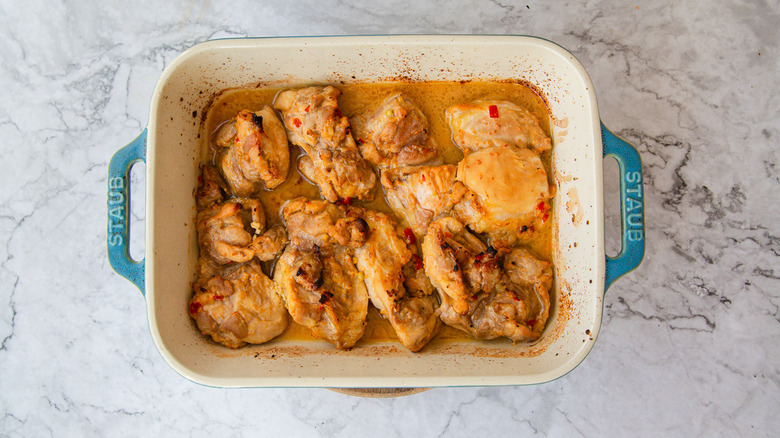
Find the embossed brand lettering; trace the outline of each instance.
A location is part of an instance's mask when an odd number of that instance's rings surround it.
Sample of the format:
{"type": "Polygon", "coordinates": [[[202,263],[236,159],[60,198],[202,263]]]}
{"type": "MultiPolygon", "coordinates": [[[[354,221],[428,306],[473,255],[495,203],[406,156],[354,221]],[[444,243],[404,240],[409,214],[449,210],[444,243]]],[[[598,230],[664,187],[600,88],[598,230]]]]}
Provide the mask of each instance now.
{"type": "Polygon", "coordinates": [[[625,184],[625,203],[624,207],[626,216],[627,234],[628,241],[640,241],[644,239],[643,221],[642,184],[641,172],[630,172],[625,175],[626,186],[625,184]]]}
{"type": "Polygon", "coordinates": [[[108,232],[108,244],[111,246],[117,246],[123,244],[124,240],[125,224],[125,198],[123,190],[125,186],[125,182],[123,177],[110,177],[108,183],[109,187],[108,200],[109,211],[108,232]]]}

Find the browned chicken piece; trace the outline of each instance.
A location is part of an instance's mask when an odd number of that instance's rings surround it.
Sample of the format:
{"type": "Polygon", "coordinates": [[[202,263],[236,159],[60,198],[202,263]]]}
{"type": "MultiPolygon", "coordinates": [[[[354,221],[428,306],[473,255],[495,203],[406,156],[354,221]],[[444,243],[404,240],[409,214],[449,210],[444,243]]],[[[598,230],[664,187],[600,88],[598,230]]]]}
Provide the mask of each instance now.
{"type": "Polygon", "coordinates": [[[314,337],[327,340],[340,348],[351,348],[364,334],[368,304],[367,291],[353,260],[355,249],[365,244],[369,231],[366,222],[360,217],[356,209],[303,198],[297,198],[287,203],[281,210],[290,235],[290,243],[275,265],[274,280],[288,310],[294,321],[310,329],[314,337]]]}
{"type": "Polygon", "coordinates": [[[271,107],[267,106],[260,111],[254,112],[245,109],[239,112],[234,123],[225,124],[218,132],[216,142],[219,146],[228,147],[219,159],[220,168],[233,193],[237,196],[249,196],[257,192],[263,187],[270,190],[283,183],[288,175],[290,158],[289,147],[285,130],[277,115],[271,107]]]}
{"type": "Polygon", "coordinates": [[[404,218],[418,237],[422,237],[432,220],[442,215],[448,214],[455,204],[459,202],[467,190],[461,182],[456,181],[457,166],[451,165],[440,166],[417,166],[383,170],[381,177],[381,182],[385,191],[387,203],[398,216],[404,218]]]}
{"type": "Polygon", "coordinates": [[[439,157],[439,150],[433,139],[429,136],[427,119],[417,106],[407,97],[400,92],[389,97],[377,108],[370,113],[353,118],[353,126],[361,154],[371,164],[380,168],[418,165],[435,160],[439,157]]]}
{"type": "Polygon", "coordinates": [[[439,330],[438,302],[432,286],[425,275],[415,246],[410,235],[404,233],[395,220],[386,214],[365,210],[363,216],[367,223],[370,231],[369,237],[364,245],[356,249],[357,267],[364,277],[370,300],[384,318],[388,319],[402,344],[412,351],[420,351],[433,337],[439,330]]]}
{"type": "Polygon", "coordinates": [[[504,336],[515,342],[539,338],[547,317],[549,302],[547,293],[551,272],[534,268],[541,266],[526,258],[531,255],[521,250],[513,250],[506,254],[506,250],[497,250],[484,244],[453,217],[445,217],[432,222],[422,245],[425,270],[431,281],[441,294],[442,302],[440,308],[442,322],[466,332],[478,339],[492,339],[504,336]],[[547,287],[544,294],[534,292],[536,284],[547,287]],[[528,280],[532,281],[535,286],[528,287],[528,280]]]}
{"type": "Polygon", "coordinates": [[[216,168],[210,165],[205,165],[201,167],[201,173],[198,179],[198,184],[194,191],[193,195],[196,201],[197,210],[201,211],[216,203],[222,202],[225,198],[229,196],[229,190],[226,184],[216,168]]]}
{"type": "Polygon", "coordinates": [[[189,303],[189,314],[196,322],[198,327],[204,335],[209,335],[216,341],[230,348],[238,348],[248,343],[256,344],[263,343],[283,333],[289,324],[288,316],[281,299],[276,293],[273,283],[262,271],[256,262],[250,262],[225,269],[221,274],[207,279],[202,278],[193,285],[194,295],[189,303]]]}
{"type": "Polygon", "coordinates": [[[491,244],[497,247],[511,245],[528,238],[548,220],[550,208],[549,201],[551,195],[545,170],[538,155],[529,150],[505,145],[485,148],[469,154],[459,163],[457,177],[469,190],[454,209],[455,215],[477,233],[487,233],[491,239],[491,244]]]}
{"type": "Polygon", "coordinates": [[[215,203],[198,214],[196,224],[201,258],[217,266],[225,265],[233,262],[242,263],[257,258],[261,261],[271,260],[279,253],[286,243],[286,234],[282,226],[277,226],[265,232],[265,217],[262,206],[258,200],[246,198],[238,198],[222,203],[215,203]]]}
{"type": "Polygon", "coordinates": [[[376,176],[371,168],[361,155],[352,135],[348,119],[342,115],[338,108],[337,99],[341,92],[337,88],[330,86],[322,87],[314,86],[306,88],[282,91],[277,97],[274,104],[282,113],[285,125],[291,142],[301,147],[308,154],[299,161],[299,170],[319,187],[324,198],[331,202],[348,199],[369,199],[376,182],[376,176]]]}
{"type": "Polygon", "coordinates": [[[513,103],[506,101],[479,100],[473,102],[453,105],[446,110],[446,118],[452,132],[453,140],[466,154],[487,147],[509,145],[530,149],[538,154],[551,150],[551,140],[542,129],[536,117],[527,110],[513,103]]]}

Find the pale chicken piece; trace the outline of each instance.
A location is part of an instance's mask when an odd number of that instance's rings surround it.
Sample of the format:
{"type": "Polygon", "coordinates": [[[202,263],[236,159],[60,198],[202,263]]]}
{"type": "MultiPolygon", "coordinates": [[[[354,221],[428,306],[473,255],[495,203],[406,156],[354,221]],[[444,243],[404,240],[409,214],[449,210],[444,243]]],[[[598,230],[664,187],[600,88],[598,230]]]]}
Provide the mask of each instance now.
{"type": "Polygon", "coordinates": [[[265,217],[262,206],[258,200],[247,198],[237,198],[221,203],[215,203],[198,214],[196,224],[201,259],[215,266],[225,265],[233,262],[240,263],[247,262],[255,258],[261,261],[272,260],[282,249],[286,243],[286,233],[281,226],[274,227],[269,230],[265,231],[265,217]]]}
{"type": "Polygon", "coordinates": [[[361,154],[371,164],[380,168],[397,167],[422,164],[433,161],[439,158],[440,152],[433,138],[429,136],[428,126],[428,120],[418,107],[406,96],[400,92],[388,97],[381,105],[370,113],[353,118],[354,135],[357,140],[361,154]]]}
{"type": "Polygon", "coordinates": [[[274,103],[275,107],[281,111],[290,141],[304,150],[307,154],[299,161],[299,168],[304,175],[318,186],[324,198],[331,202],[355,198],[360,199],[370,199],[376,182],[376,176],[373,170],[360,154],[352,134],[348,119],[342,115],[338,108],[337,99],[341,92],[337,88],[330,86],[322,87],[315,86],[280,92],[274,103]]]}
{"type": "Polygon", "coordinates": [[[393,169],[386,169],[381,176],[381,182],[385,191],[387,203],[396,214],[407,221],[416,235],[420,238],[425,232],[432,220],[448,213],[462,198],[466,194],[467,190],[463,183],[456,181],[457,166],[452,165],[440,166],[416,166],[393,169]]]}
{"type": "Polygon", "coordinates": [[[225,269],[221,274],[208,278],[202,278],[193,284],[194,295],[189,302],[189,313],[203,334],[211,336],[213,340],[231,348],[238,348],[248,343],[255,344],[264,343],[283,333],[289,324],[289,319],[281,298],[277,295],[273,283],[262,271],[256,261],[225,269]]]}
{"type": "Polygon", "coordinates": [[[504,257],[503,264],[506,279],[516,290],[517,297],[526,305],[528,316],[526,325],[532,329],[532,334],[529,338],[534,339],[540,336],[549,315],[550,305],[549,291],[552,285],[552,267],[551,263],[537,258],[524,248],[518,247],[513,249],[504,257]]]}
{"type": "Polygon", "coordinates": [[[452,137],[457,146],[467,154],[485,147],[510,145],[522,148],[527,148],[539,154],[551,150],[551,140],[540,126],[538,120],[530,111],[511,102],[492,100],[479,100],[473,102],[454,105],[446,109],[446,118],[452,132],[452,137]]]}
{"type": "Polygon", "coordinates": [[[239,112],[234,122],[223,125],[217,135],[216,144],[228,148],[219,158],[220,169],[235,196],[249,196],[257,192],[263,187],[270,190],[282,184],[288,175],[290,158],[286,132],[279,118],[271,107],[267,106],[256,113],[245,109],[239,112]]]}
{"type": "Polygon", "coordinates": [[[442,322],[468,333],[477,339],[492,339],[505,336],[514,342],[538,339],[543,329],[549,306],[548,290],[551,273],[541,265],[527,259],[530,254],[521,250],[511,250],[508,254],[485,245],[454,218],[446,217],[432,222],[423,244],[425,271],[441,294],[442,302],[440,308],[442,322]],[[536,284],[547,287],[543,294],[534,290],[536,284]],[[529,287],[529,279],[535,286],[529,287]]]}
{"type": "Polygon", "coordinates": [[[475,232],[489,234],[493,246],[508,246],[528,238],[549,219],[551,193],[546,172],[538,155],[529,150],[506,145],[486,148],[468,154],[458,165],[457,178],[469,191],[454,208],[455,215],[475,232]]]}
{"type": "Polygon", "coordinates": [[[356,249],[357,267],[364,276],[365,282],[371,302],[390,323],[398,336],[401,343],[411,351],[419,351],[435,336],[440,326],[440,320],[438,314],[438,302],[432,286],[425,275],[415,246],[393,218],[383,213],[366,210],[362,216],[366,221],[370,231],[368,240],[360,247],[356,249]]]}
{"type": "Polygon", "coordinates": [[[224,180],[215,166],[209,165],[203,165],[201,168],[201,173],[198,178],[198,184],[193,193],[196,203],[197,210],[201,211],[216,203],[221,202],[229,196],[229,190],[224,180]]]}
{"type": "Polygon", "coordinates": [[[286,204],[281,211],[290,235],[290,243],[276,263],[274,275],[274,280],[288,310],[294,321],[308,328],[315,337],[327,340],[340,348],[350,348],[364,335],[368,303],[368,297],[365,285],[354,263],[354,249],[363,245],[369,233],[367,223],[351,208],[298,197],[286,204]]]}

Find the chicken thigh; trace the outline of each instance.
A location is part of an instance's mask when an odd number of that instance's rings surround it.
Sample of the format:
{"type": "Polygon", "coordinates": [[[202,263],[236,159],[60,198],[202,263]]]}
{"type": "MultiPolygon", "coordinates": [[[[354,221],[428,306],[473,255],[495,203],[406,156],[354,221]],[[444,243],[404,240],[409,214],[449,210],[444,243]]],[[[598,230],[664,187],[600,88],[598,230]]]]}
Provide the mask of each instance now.
{"type": "Polygon", "coordinates": [[[310,180],[317,184],[324,198],[331,202],[335,202],[341,199],[369,199],[376,182],[376,176],[371,168],[361,155],[352,135],[348,119],[342,115],[338,108],[337,99],[341,92],[333,86],[315,87],[283,91],[278,95],[274,104],[282,113],[291,143],[302,147],[307,154],[299,160],[299,170],[310,180]]]}
{"type": "Polygon", "coordinates": [[[281,299],[277,294],[271,281],[262,271],[257,263],[253,261],[225,269],[222,274],[207,278],[202,278],[193,285],[194,294],[189,303],[189,313],[203,334],[212,336],[213,340],[231,348],[238,348],[248,343],[256,344],[263,343],[283,333],[289,324],[288,316],[281,299]]]}
{"type": "Polygon", "coordinates": [[[365,283],[372,303],[391,324],[402,344],[412,351],[419,351],[435,336],[440,325],[438,314],[438,302],[432,286],[425,275],[415,246],[399,227],[395,220],[386,214],[365,210],[363,216],[367,223],[370,231],[369,237],[363,246],[356,249],[357,266],[360,272],[364,274],[365,283]]]}
{"type": "Polygon", "coordinates": [[[529,150],[504,145],[484,148],[468,154],[458,165],[457,179],[469,189],[467,193],[454,208],[455,215],[475,232],[489,234],[493,246],[507,246],[529,237],[549,219],[549,200],[551,196],[546,173],[539,156],[529,150]]]}
{"type": "Polygon", "coordinates": [[[381,176],[381,182],[385,191],[387,203],[396,214],[407,221],[416,235],[420,238],[425,232],[432,220],[441,215],[448,213],[461,199],[467,191],[463,183],[456,181],[457,166],[452,165],[440,166],[416,166],[393,169],[386,169],[381,176]]]}
{"type": "Polygon", "coordinates": [[[196,224],[201,263],[201,275],[208,277],[212,276],[218,268],[231,263],[244,263],[256,258],[261,261],[271,260],[279,253],[286,243],[286,234],[283,227],[277,226],[265,231],[265,215],[259,201],[255,199],[243,198],[235,198],[229,201],[213,204],[198,214],[196,224]]]}
{"type": "Polygon", "coordinates": [[[272,189],[283,183],[289,172],[289,146],[283,125],[272,108],[267,106],[260,111],[254,112],[245,109],[239,112],[234,122],[224,125],[217,136],[217,144],[227,148],[218,161],[222,172],[233,193],[237,196],[250,196],[263,188],[272,189]]]}
{"type": "Polygon", "coordinates": [[[358,214],[357,209],[297,197],[283,207],[282,214],[290,235],[290,243],[275,265],[274,280],[288,310],[295,321],[311,330],[313,336],[329,341],[339,348],[351,348],[364,334],[368,303],[368,297],[365,285],[353,261],[354,251],[366,241],[369,231],[366,223],[358,214]]]}
{"type": "Polygon", "coordinates": [[[427,119],[417,106],[403,94],[399,93],[390,96],[376,109],[371,114],[358,116],[353,119],[353,125],[362,156],[373,165],[382,168],[417,165],[429,162],[439,157],[439,150],[432,138],[429,136],[427,119]]]}
{"type": "Polygon", "coordinates": [[[511,251],[508,256],[505,250],[497,250],[484,244],[457,220],[451,217],[445,217],[432,222],[422,245],[425,270],[443,299],[440,308],[442,322],[468,333],[477,339],[492,339],[504,336],[515,342],[536,339],[540,335],[547,317],[549,302],[548,296],[550,272],[542,265],[529,260],[531,254],[511,251]],[[512,275],[508,274],[506,265],[511,267],[512,275]],[[533,283],[533,288],[529,287],[529,281],[533,283]],[[535,291],[538,283],[540,292],[535,291]]]}
{"type": "Polygon", "coordinates": [[[538,154],[551,150],[551,142],[549,138],[540,126],[536,117],[527,110],[513,103],[506,101],[498,101],[481,100],[473,102],[453,105],[446,110],[446,118],[452,131],[454,141],[466,154],[487,147],[509,145],[532,150],[538,154]]]}

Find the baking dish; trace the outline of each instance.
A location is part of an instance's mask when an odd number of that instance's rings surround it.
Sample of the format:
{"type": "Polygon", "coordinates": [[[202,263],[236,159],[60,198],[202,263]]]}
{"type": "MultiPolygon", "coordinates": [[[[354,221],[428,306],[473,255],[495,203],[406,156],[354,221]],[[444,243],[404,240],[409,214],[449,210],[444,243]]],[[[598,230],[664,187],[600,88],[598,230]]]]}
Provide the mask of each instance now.
{"type": "Polygon", "coordinates": [[[179,56],[165,69],[153,93],[148,126],[134,141],[117,151],[110,162],[108,180],[108,257],[113,268],[134,283],[145,295],[151,334],[162,356],[181,375],[200,384],[225,387],[397,387],[535,384],[558,378],[576,367],[590,351],[601,326],[604,291],[619,277],[638,266],[644,256],[644,214],[641,161],[635,149],[612,134],[600,122],[594,88],[582,65],[568,51],[545,39],[523,36],[363,36],[357,37],[273,38],[216,40],[197,45],[179,56]],[[186,312],[197,256],[192,192],[197,180],[201,124],[206,106],[224,89],[257,85],[288,86],[316,83],[376,82],[397,79],[408,81],[507,80],[523,82],[536,90],[547,102],[552,118],[553,153],[552,164],[557,193],[553,202],[555,282],[551,315],[541,340],[528,346],[499,341],[484,342],[435,340],[420,353],[411,353],[397,343],[360,343],[349,351],[337,350],[324,341],[277,341],[230,351],[201,335],[186,312]],[[622,251],[616,258],[606,257],[604,247],[602,159],[609,154],[619,162],[621,182],[622,251]],[[140,261],[131,260],[128,250],[129,172],[134,162],[146,161],[146,257],[140,261]]]}

